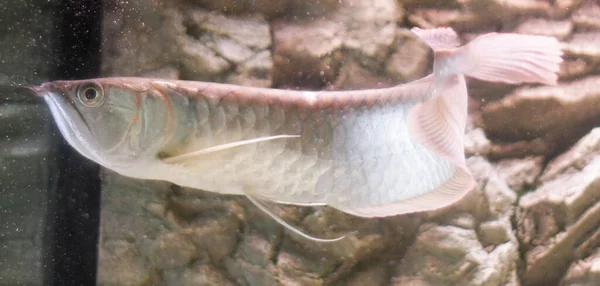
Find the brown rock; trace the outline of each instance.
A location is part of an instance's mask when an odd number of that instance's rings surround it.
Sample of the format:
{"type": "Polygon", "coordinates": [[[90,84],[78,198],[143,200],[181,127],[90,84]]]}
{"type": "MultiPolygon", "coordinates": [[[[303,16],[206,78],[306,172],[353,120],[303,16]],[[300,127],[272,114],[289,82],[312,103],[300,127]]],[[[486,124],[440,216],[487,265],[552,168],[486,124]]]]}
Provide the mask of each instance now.
{"type": "Polygon", "coordinates": [[[510,220],[510,216],[507,215],[498,220],[485,222],[481,223],[477,231],[479,238],[483,246],[498,245],[508,242],[512,239],[514,239],[510,220]]]}
{"type": "Polygon", "coordinates": [[[575,286],[579,285],[586,286],[600,285],[600,249],[597,249],[594,254],[589,257],[585,259],[580,260],[572,264],[566,274],[562,279],[559,285],[564,286],[575,286]]]}
{"type": "MultiPolygon", "coordinates": [[[[269,26],[263,17],[257,15],[235,16],[227,16],[211,13],[201,10],[191,10],[185,12],[182,24],[186,34],[176,38],[182,47],[183,54],[181,64],[184,69],[183,72],[188,79],[213,77],[232,72],[233,67],[237,67],[256,78],[270,81],[270,71],[271,65],[269,56],[265,54],[271,44],[269,26]],[[265,73],[264,68],[270,69],[265,73]],[[252,71],[257,68],[257,72],[252,71]]],[[[241,74],[234,71],[234,74],[241,74]]],[[[260,85],[265,86],[265,82],[260,85]]]]}
{"type": "Polygon", "coordinates": [[[466,132],[464,141],[465,153],[468,156],[472,156],[476,155],[479,156],[483,156],[487,155],[490,151],[491,147],[491,143],[485,135],[484,131],[480,128],[475,128],[466,132]]]}
{"type": "Polygon", "coordinates": [[[163,272],[164,285],[192,286],[201,285],[216,285],[231,286],[235,285],[226,277],[227,276],[214,266],[209,264],[196,263],[188,268],[169,269],[163,272]]]}
{"type": "Polygon", "coordinates": [[[190,241],[195,244],[198,249],[206,251],[211,259],[211,261],[218,262],[228,255],[232,253],[237,243],[238,221],[229,217],[224,216],[222,217],[204,219],[199,222],[194,223],[198,226],[184,230],[189,235],[190,241]],[[218,241],[218,243],[213,242],[218,241]]]}
{"type": "Polygon", "coordinates": [[[250,233],[246,233],[243,243],[240,244],[235,256],[241,259],[249,262],[253,264],[258,266],[265,267],[271,263],[271,256],[272,246],[271,242],[256,234],[250,233]]]}
{"type": "Polygon", "coordinates": [[[528,34],[541,35],[555,37],[559,39],[564,39],[570,35],[573,28],[573,25],[571,21],[552,21],[541,18],[536,18],[527,20],[519,25],[515,31],[515,32],[524,34],[528,34]]]}
{"type": "Polygon", "coordinates": [[[512,207],[516,202],[517,197],[515,192],[509,188],[505,181],[498,175],[491,164],[481,157],[472,157],[467,160],[468,166],[476,180],[478,181],[478,185],[482,187],[482,192],[485,196],[489,205],[489,211],[494,216],[498,216],[506,212],[511,210],[512,207]]]}
{"type": "Polygon", "coordinates": [[[111,171],[103,170],[102,175],[102,183],[101,218],[98,266],[98,276],[97,280],[99,285],[137,285],[151,278],[154,268],[147,258],[147,246],[161,234],[165,232],[165,227],[170,223],[165,223],[164,219],[146,210],[148,206],[145,202],[151,201],[157,206],[164,206],[170,185],[164,182],[135,180],[121,176],[111,171]]]}
{"type": "MultiPolygon", "coordinates": [[[[517,196],[497,173],[492,165],[483,158],[474,156],[467,159],[467,165],[478,183],[478,187],[472,191],[462,200],[448,207],[428,213],[428,219],[445,225],[432,227],[438,229],[433,233],[444,233],[433,236],[424,236],[418,235],[415,244],[411,247],[396,272],[403,274],[395,277],[395,285],[517,285],[516,265],[518,260],[518,243],[513,233],[511,220],[517,196]],[[454,249],[448,249],[449,244],[471,255],[462,258],[454,254],[462,252],[454,249]],[[450,243],[450,237],[455,237],[459,242],[450,243]],[[431,245],[420,245],[422,239],[431,245]],[[413,249],[418,244],[418,252],[413,249]]],[[[430,224],[421,225],[421,231],[425,228],[430,224]]]]}
{"type": "Polygon", "coordinates": [[[350,60],[344,62],[344,64],[340,67],[339,74],[336,79],[327,89],[332,90],[351,90],[371,88],[383,88],[393,86],[399,82],[392,82],[389,78],[373,75],[372,71],[361,66],[356,61],[350,60]]]}
{"type": "Polygon", "coordinates": [[[409,249],[401,263],[396,267],[393,279],[395,285],[504,285],[513,275],[518,257],[517,247],[515,243],[507,243],[499,245],[491,252],[485,251],[477,238],[475,231],[449,226],[440,226],[428,223],[423,225],[414,243],[409,249]]]}
{"type": "Polygon", "coordinates": [[[458,212],[460,213],[446,215],[436,220],[438,222],[443,225],[454,226],[465,229],[475,229],[478,223],[474,216],[469,213],[458,212]]]}
{"type": "Polygon", "coordinates": [[[248,59],[246,62],[242,63],[236,67],[236,72],[228,77],[226,81],[228,83],[246,86],[269,87],[272,85],[272,78],[271,73],[273,69],[273,63],[270,51],[263,51],[248,59]]]}
{"type": "Polygon", "coordinates": [[[289,245],[278,246],[254,233],[249,233],[244,236],[244,240],[241,242],[234,255],[225,259],[225,266],[229,274],[243,284],[247,283],[251,285],[291,285],[297,285],[320,285],[324,283],[322,277],[326,276],[335,270],[338,261],[325,258],[317,255],[313,252],[294,248],[289,245]]]}
{"type": "Polygon", "coordinates": [[[416,37],[409,29],[399,29],[396,33],[396,43],[385,68],[386,74],[391,76],[395,81],[395,83],[406,82],[412,81],[420,78],[430,73],[431,65],[431,59],[430,48],[416,37]]]}
{"type": "Polygon", "coordinates": [[[152,269],[148,262],[142,258],[139,247],[136,243],[128,242],[126,240],[114,239],[105,239],[100,241],[98,252],[99,258],[97,280],[98,285],[139,285],[145,282],[151,274],[152,269]]]}
{"type": "Polygon", "coordinates": [[[582,240],[585,240],[588,234],[599,227],[600,223],[600,204],[596,204],[595,206],[587,210],[575,224],[568,228],[566,232],[557,235],[552,243],[547,245],[539,245],[530,250],[526,254],[526,261],[527,265],[523,277],[523,281],[528,284],[545,285],[559,280],[567,270],[574,257],[574,250],[580,245],[582,240]]]}
{"type": "Polygon", "coordinates": [[[455,1],[449,1],[429,0],[402,0],[402,3],[405,8],[409,10],[417,8],[456,8],[460,7],[460,4],[455,1]]]}
{"type": "Polygon", "coordinates": [[[379,264],[370,265],[364,270],[360,272],[353,274],[348,280],[346,285],[353,286],[361,286],[365,285],[376,286],[382,286],[389,285],[389,273],[388,266],[384,263],[377,263],[379,264]]]}
{"type": "Polygon", "coordinates": [[[561,70],[559,74],[562,78],[581,76],[596,70],[600,62],[600,48],[597,47],[600,45],[600,33],[596,32],[581,32],[582,31],[573,35],[570,40],[563,44],[563,49],[566,54],[565,60],[561,65],[561,70]]]}
{"type": "Polygon", "coordinates": [[[182,43],[182,51],[184,54],[183,61],[183,65],[185,78],[195,79],[193,77],[199,77],[196,79],[204,78],[208,78],[228,72],[232,67],[226,60],[221,57],[214,51],[210,49],[201,43],[190,39],[180,40],[186,43],[182,43]]]}
{"type": "Polygon", "coordinates": [[[277,268],[288,277],[292,277],[309,276],[315,278],[324,277],[334,272],[339,263],[340,262],[332,259],[321,259],[317,253],[286,245],[285,249],[281,251],[277,254],[277,268]]]}
{"type": "Polygon", "coordinates": [[[179,69],[173,66],[167,66],[154,70],[146,72],[140,74],[141,77],[148,77],[166,79],[179,79],[181,75],[180,74],[179,69]]]}
{"type": "Polygon", "coordinates": [[[458,0],[459,7],[454,7],[451,5],[436,5],[436,7],[420,8],[415,9],[414,12],[409,14],[408,20],[413,23],[423,28],[430,28],[444,26],[449,26],[460,32],[493,31],[503,28],[514,26],[515,20],[522,16],[541,15],[547,15],[550,10],[550,5],[547,1],[529,0],[488,0],[484,1],[478,0],[458,0]]]}
{"type": "Polygon", "coordinates": [[[198,257],[197,249],[188,236],[180,233],[167,232],[160,235],[151,245],[147,255],[153,266],[154,267],[160,269],[167,269],[179,267],[186,265],[198,257]]]}
{"type": "Polygon", "coordinates": [[[179,46],[173,44],[175,35],[180,35],[173,12],[158,1],[106,1],[103,25],[102,72],[103,76],[131,76],[145,74],[175,64],[179,46]]]}
{"type": "Polygon", "coordinates": [[[203,8],[210,10],[222,12],[228,14],[238,14],[258,12],[263,14],[266,16],[276,16],[281,14],[289,9],[291,4],[289,0],[228,0],[222,1],[200,0],[189,1],[194,2],[203,8]]]}
{"type": "Polygon", "coordinates": [[[400,8],[394,0],[378,0],[376,1],[365,1],[343,2],[335,11],[323,18],[299,18],[293,21],[278,20],[273,25],[274,48],[275,78],[276,84],[280,86],[296,86],[300,85],[304,87],[319,88],[329,82],[333,81],[342,58],[340,53],[342,49],[347,49],[361,65],[371,66],[375,67],[380,66],[388,53],[395,37],[396,23],[402,14],[400,8]]]}
{"type": "Polygon", "coordinates": [[[600,61],[600,32],[592,32],[588,33],[578,33],[574,34],[572,38],[563,46],[563,50],[567,53],[578,57],[582,57],[596,61],[600,61]]]}
{"type": "Polygon", "coordinates": [[[281,285],[278,278],[268,270],[241,259],[234,258],[228,257],[224,262],[227,273],[236,281],[238,285],[281,285]]]}
{"type": "Polygon", "coordinates": [[[508,143],[504,142],[500,143],[492,143],[488,156],[489,160],[500,160],[510,158],[522,158],[528,156],[546,155],[550,153],[553,149],[551,149],[550,145],[545,139],[537,138],[530,141],[520,141],[508,143]]]}
{"type": "Polygon", "coordinates": [[[600,178],[600,157],[598,153],[599,140],[598,131],[595,130],[582,139],[568,152],[558,157],[550,163],[541,178],[542,184],[534,192],[524,195],[519,202],[519,210],[517,215],[518,235],[526,252],[527,267],[522,278],[528,283],[543,284],[558,280],[565,272],[572,261],[580,257],[589,255],[598,245],[598,238],[599,234],[597,230],[600,226],[600,189],[598,185],[600,178]]]}
{"type": "Polygon", "coordinates": [[[548,152],[559,150],[573,143],[578,138],[585,134],[594,126],[600,124],[600,77],[589,77],[581,80],[552,87],[547,86],[534,88],[521,88],[499,101],[489,104],[482,109],[481,117],[483,128],[490,138],[496,138],[506,141],[531,141],[537,138],[548,144],[548,152]]]}
{"type": "Polygon", "coordinates": [[[597,16],[600,14],[600,5],[597,4],[591,1],[586,1],[586,4],[581,6],[579,9],[572,14],[572,20],[577,29],[581,31],[600,31],[600,17],[597,16]]]}
{"type": "Polygon", "coordinates": [[[585,59],[581,57],[567,57],[561,64],[559,73],[558,74],[561,79],[571,79],[580,78],[585,75],[595,70],[597,65],[593,60],[589,59],[585,59]]]}
{"type": "Polygon", "coordinates": [[[581,170],[600,154],[600,128],[595,128],[587,135],[578,141],[569,151],[562,154],[549,163],[540,179],[540,180],[544,182],[552,180],[563,174],[571,174],[581,170]]]}
{"type": "Polygon", "coordinates": [[[316,1],[290,1],[290,3],[288,11],[288,15],[292,17],[303,18],[329,18],[331,14],[336,12],[337,9],[346,5],[360,5],[359,1],[337,0],[318,0],[316,1]]]}
{"type": "Polygon", "coordinates": [[[513,159],[503,160],[497,163],[495,168],[500,176],[508,185],[511,189],[518,193],[522,193],[527,186],[532,186],[537,180],[542,171],[542,165],[544,158],[540,156],[535,157],[528,157],[521,159],[513,159]]]}
{"type": "Polygon", "coordinates": [[[508,0],[510,1],[502,0],[494,0],[493,2],[497,5],[501,7],[505,10],[516,14],[527,15],[545,15],[550,7],[550,2],[543,0],[508,0]]]}
{"type": "Polygon", "coordinates": [[[408,19],[410,22],[422,28],[430,28],[450,26],[458,32],[465,31],[471,31],[484,29],[488,29],[494,26],[496,23],[486,20],[479,14],[474,13],[470,11],[455,9],[416,9],[413,13],[409,14],[408,19]]]}
{"type": "MultiPolygon", "coordinates": [[[[268,23],[259,15],[227,16],[217,13],[211,13],[189,5],[183,8],[170,2],[152,1],[118,1],[111,4],[107,12],[104,30],[103,66],[102,70],[104,75],[132,76],[156,76],[170,78],[174,77],[195,80],[208,80],[221,81],[229,75],[243,73],[248,74],[253,81],[235,81],[239,83],[256,84],[260,86],[270,86],[272,62],[270,56],[269,49],[271,42],[268,23]]],[[[241,7],[238,1],[233,0],[222,4],[228,7],[241,7]]]]}
{"type": "Polygon", "coordinates": [[[596,182],[600,177],[600,158],[596,158],[579,171],[575,173],[565,173],[551,180],[545,181],[533,192],[527,194],[522,197],[519,204],[521,208],[528,209],[540,204],[548,204],[554,208],[553,212],[560,216],[561,225],[565,224],[569,225],[577,221],[580,215],[600,198],[600,192],[596,186],[596,182]]]}
{"type": "Polygon", "coordinates": [[[200,0],[193,0],[202,7],[211,10],[215,10],[227,13],[237,14],[249,11],[248,7],[248,1],[244,0],[226,0],[222,1],[200,0]]]}
{"type": "Polygon", "coordinates": [[[498,17],[507,19],[507,18],[515,16],[532,15],[545,15],[549,12],[550,4],[548,1],[540,0],[489,0],[485,1],[475,0],[458,0],[458,2],[462,3],[474,11],[479,14],[488,15],[491,13],[498,17]]]}

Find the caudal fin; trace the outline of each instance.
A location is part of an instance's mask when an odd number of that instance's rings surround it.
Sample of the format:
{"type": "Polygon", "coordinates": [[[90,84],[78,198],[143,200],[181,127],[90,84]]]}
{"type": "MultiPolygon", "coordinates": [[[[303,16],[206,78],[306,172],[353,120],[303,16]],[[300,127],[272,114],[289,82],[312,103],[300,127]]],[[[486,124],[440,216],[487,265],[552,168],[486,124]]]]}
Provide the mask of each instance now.
{"type": "Polygon", "coordinates": [[[480,36],[457,50],[456,54],[460,59],[462,72],[466,75],[483,81],[500,82],[511,84],[526,83],[541,83],[554,86],[557,82],[559,66],[562,61],[562,52],[558,40],[552,37],[507,33],[503,34],[492,33],[480,36]]]}
{"type": "Polygon", "coordinates": [[[557,71],[559,71],[563,53],[561,50],[559,41],[553,37],[508,33],[491,33],[480,36],[464,46],[456,48],[459,44],[459,38],[451,28],[422,29],[414,28],[410,30],[435,51],[435,57],[434,72],[436,77],[443,78],[453,75],[460,74],[486,81],[512,84],[525,83],[541,83],[551,85],[556,85],[558,78],[557,71]]]}

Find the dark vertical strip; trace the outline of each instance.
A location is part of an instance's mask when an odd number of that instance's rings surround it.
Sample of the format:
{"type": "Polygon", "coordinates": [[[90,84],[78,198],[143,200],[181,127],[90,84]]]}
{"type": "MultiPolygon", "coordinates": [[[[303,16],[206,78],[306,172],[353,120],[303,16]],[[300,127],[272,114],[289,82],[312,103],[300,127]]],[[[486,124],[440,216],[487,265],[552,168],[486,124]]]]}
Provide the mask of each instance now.
{"type": "MultiPolygon", "coordinates": [[[[59,160],[59,176],[57,180],[57,191],[50,203],[46,238],[46,262],[45,285],[96,285],[98,245],[100,206],[100,182],[98,165],[84,158],[71,148],[65,141],[61,140],[59,160]]],[[[55,26],[55,69],[50,76],[54,79],[79,79],[99,76],[102,11],[102,0],[61,0],[57,6],[55,26]]]]}

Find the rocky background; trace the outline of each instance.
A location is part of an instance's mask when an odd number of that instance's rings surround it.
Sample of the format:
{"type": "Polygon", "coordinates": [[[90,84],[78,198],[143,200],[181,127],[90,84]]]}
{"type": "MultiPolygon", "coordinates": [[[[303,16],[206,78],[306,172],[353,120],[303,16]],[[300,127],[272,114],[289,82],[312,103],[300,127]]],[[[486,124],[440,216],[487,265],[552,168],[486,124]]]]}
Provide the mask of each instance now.
{"type": "Polygon", "coordinates": [[[173,1],[141,0],[105,0],[103,76],[147,76],[233,83],[243,85],[311,90],[365,89],[389,86],[415,80],[431,71],[431,52],[409,32],[408,27],[452,26],[465,42],[484,32],[514,32],[554,36],[562,41],[565,57],[558,86],[509,86],[469,81],[471,99],[466,151],[470,168],[479,185],[458,204],[434,212],[371,220],[350,216],[329,208],[280,207],[280,215],[303,230],[318,237],[335,237],[347,233],[349,238],[334,244],[313,243],[292,235],[242,197],[226,196],[177,187],[167,183],[132,180],[103,169],[102,204],[98,284],[108,285],[600,285],[600,127],[600,51],[600,1],[570,0],[457,0],[453,1],[341,0],[292,1],[288,0],[183,0],[173,1]]]}

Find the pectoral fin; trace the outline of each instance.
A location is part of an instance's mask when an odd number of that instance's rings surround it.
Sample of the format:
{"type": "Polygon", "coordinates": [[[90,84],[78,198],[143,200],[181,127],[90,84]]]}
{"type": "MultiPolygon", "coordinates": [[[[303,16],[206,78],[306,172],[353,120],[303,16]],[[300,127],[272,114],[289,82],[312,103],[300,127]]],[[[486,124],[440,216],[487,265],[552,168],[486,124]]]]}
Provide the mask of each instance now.
{"type": "Polygon", "coordinates": [[[262,137],[239,141],[218,145],[203,149],[171,157],[163,158],[164,163],[171,164],[187,160],[192,158],[211,153],[229,149],[245,145],[272,140],[288,138],[296,138],[301,136],[299,135],[278,135],[272,136],[262,137]]]}

